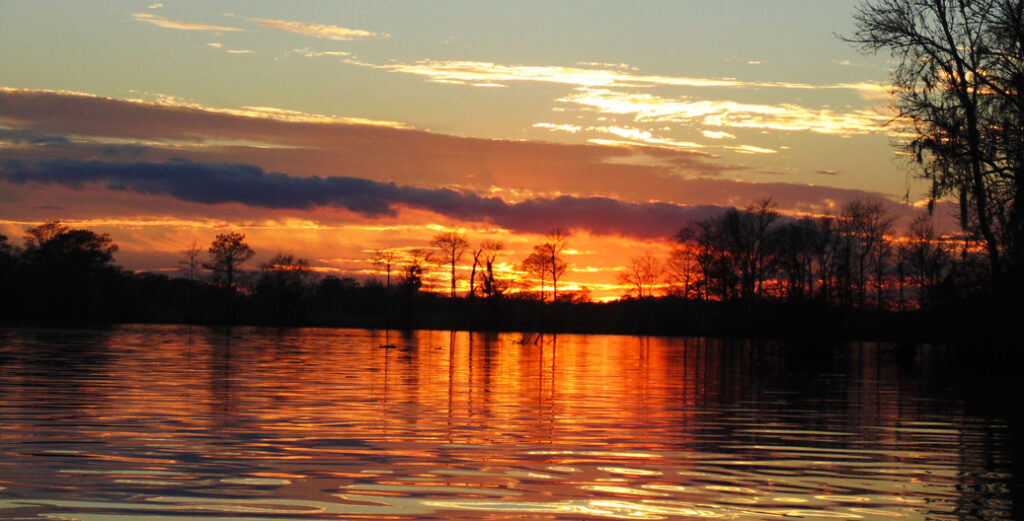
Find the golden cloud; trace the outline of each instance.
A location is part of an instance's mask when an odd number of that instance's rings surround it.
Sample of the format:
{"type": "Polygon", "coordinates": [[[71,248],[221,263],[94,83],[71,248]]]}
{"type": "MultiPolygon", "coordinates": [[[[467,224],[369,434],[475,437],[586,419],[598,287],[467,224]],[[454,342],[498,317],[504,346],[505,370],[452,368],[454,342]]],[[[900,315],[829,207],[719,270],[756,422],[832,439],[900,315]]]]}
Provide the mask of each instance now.
{"type": "Polygon", "coordinates": [[[729,146],[725,148],[744,154],[774,154],[778,153],[776,150],[765,148],[748,145],[740,145],[736,146],[729,146]]]}
{"type": "Polygon", "coordinates": [[[583,129],[580,126],[571,124],[557,124],[542,122],[531,125],[535,128],[542,128],[554,131],[559,131],[571,133],[578,133],[583,129]]]}
{"type": "Polygon", "coordinates": [[[386,64],[382,65],[350,60],[350,64],[422,76],[434,82],[467,85],[486,85],[498,82],[523,81],[550,83],[593,88],[600,87],[609,88],[671,86],[682,87],[751,88],[775,88],[808,90],[831,89],[858,91],[862,96],[870,99],[888,95],[888,87],[882,84],[866,82],[845,83],[820,85],[795,82],[773,82],[747,81],[730,78],[696,78],[692,77],[636,74],[632,68],[624,68],[619,65],[588,62],[584,65],[600,66],[595,68],[555,66],[509,65],[480,61],[450,60],[422,60],[412,63],[386,64]]]}
{"type": "Polygon", "coordinates": [[[145,22],[164,28],[181,30],[200,31],[242,31],[242,29],[234,27],[213,25],[172,20],[166,18],[158,15],[147,13],[134,13],[131,17],[135,20],[145,22]]]}
{"type": "Polygon", "coordinates": [[[708,100],[695,101],[688,98],[666,98],[649,94],[629,93],[606,89],[595,89],[583,88],[573,94],[559,99],[560,102],[583,106],[601,113],[610,114],[632,115],[636,121],[698,123],[713,127],[744,128],[789,131],[807,131],[825,134],[850,135],[880,132],[890,118],[870,110],[859,110],[843,113],[827,109],[813,109],[793,104],[770,105],[708,100]]]}
{"type": "Polygon", "coordinates": [[[727,132],[721,131],[716,131],[704,130],[703,133],[704,136],[709,139],[735,139],[736,136],[727,132]]]}
{"type": "Polygon", "coordinates": [[[358,29],[352,29],[340,26],[324,24],[313,24],[300,22],[258,18],[250,18],[249,21],[258,23],[266,27],[295,33],[322,39],[341,41],[349,41],[375,37],[390,37],[387,33],[379,33],[358,29]]]}
{"type": "Polygon", "coordinates": [[[631,140],[632,142],[646,145],[663,147],[676,149],[677,148],[685,149],[700,148],[704,146],[697,143],[678,141],[654,136],[651,132],[635,128],[627,127],[608,126],[604,127],[595,127],[592,129],[631,140]]]}

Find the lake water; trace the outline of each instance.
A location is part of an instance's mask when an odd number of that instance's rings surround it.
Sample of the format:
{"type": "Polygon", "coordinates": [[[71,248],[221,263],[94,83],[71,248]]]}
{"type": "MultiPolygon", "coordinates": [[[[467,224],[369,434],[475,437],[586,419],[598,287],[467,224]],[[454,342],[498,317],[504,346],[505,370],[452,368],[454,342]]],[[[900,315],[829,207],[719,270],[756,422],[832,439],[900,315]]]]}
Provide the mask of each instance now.
{"type": "Polygon", "coordinates": [[[0,330],[0,519],[124,520],[433,519],[825,519],[1013,519],[1020,424],[994,412],[1006,408],[958,373],[956,358],[944,348],[855,344],[794,349],[780,343],[638,337],[417,332],[406,336],[359,330],[206,329],[181,326],[126,326],[109,330],[0,330]]]}

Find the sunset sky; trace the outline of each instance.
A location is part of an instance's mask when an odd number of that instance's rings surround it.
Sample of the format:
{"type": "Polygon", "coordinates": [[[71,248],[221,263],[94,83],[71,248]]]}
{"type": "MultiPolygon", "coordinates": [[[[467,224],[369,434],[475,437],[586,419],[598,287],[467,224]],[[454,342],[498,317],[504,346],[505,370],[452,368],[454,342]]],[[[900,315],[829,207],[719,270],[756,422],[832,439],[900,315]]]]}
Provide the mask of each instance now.
{"type": "MultiPolygon", "coordinates": [[[[459,229],[475,244],[487,239],[504,241],[508,251],[498,260],[515,267],[552,228],[571,230],[567,287],[587,285],[596,297],[619,296],[614,274],[634,255],[665,252],[668,238],[688,221],[770,195],[786,215],[833,213],[852,198],[881,197],[904,224],[924,195],[924,185],[908,177],[886,131],[888,56],[863,56],[835,35],[852,33],[853,0],[711,1],[674,2],[165,2],[0,2],[0,233],[20,239],[25,228],[54,218],[111,235],[120,248],[116,262],[130,269],[174,271],[181,251],[194,241],[206,246],[218,232],[242,230],[257,253],[249,268],[279,252],[308,258],[321,270],[366,277],[374,249],[424,247],[438,230],[459,229]]],[[[443,269],[435,268],[432,283],[441,290],[443,269]]]]}

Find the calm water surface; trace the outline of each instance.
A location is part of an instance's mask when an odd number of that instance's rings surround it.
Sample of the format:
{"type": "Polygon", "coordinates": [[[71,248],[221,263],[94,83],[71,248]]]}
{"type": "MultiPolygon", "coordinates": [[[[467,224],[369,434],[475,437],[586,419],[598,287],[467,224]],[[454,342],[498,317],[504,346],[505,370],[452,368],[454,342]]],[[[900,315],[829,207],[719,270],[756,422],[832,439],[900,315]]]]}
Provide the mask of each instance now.
{"type": "Polygon", "coordinates": [[[384,333],[354,330],[203,329],[180,326],[126,326],[109,331],[0,329],[0,519],[147,520],[216,519],[739,519],[1012,519],[1015,422],[974,409],[969,385],[950,384],[946,352],[932,346],[909,351],[868,343],[816,349],[799,356],[779,344],[696,339],[421,332],[388,338],[397,348],[383,350],[384,333]]]}

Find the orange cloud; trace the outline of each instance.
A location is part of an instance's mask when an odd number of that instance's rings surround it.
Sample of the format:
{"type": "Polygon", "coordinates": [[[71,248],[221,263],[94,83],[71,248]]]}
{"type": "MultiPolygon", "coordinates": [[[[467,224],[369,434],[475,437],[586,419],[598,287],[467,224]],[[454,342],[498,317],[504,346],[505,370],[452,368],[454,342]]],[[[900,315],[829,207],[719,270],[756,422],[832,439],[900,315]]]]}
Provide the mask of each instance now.
{"type": "Polygon", "coordinates": [[[725,163],[699,150],[647,145],[631,139],[607,140],[611,146],[465,138],[379,124],[363,124],[358,119],[312,115],[271,107],[251,107],[244,109],[216,109],[177,101],[159,102],[124,101],[77,93],[0,88],[0,124],[11,126],[20,137],[10,136],[15,148],[4,149],[5,158],[102,160],[162,162],[181,157],[204,163],[252,163],[268,171],[283,171],[295,176],[351,176],[426,188],[457,187],[487,194],[496,187],[508,202],[563,195],[613,197],[621,201],[642,202],[656,200],[678,204],[744,205],[761,196],[772,195],[784,210],[820,207],[822,199],[843,200],[871,195],[863,191],[783,183],[741,183],[711,176],[751,169],[746,165],[725,163]]]}

